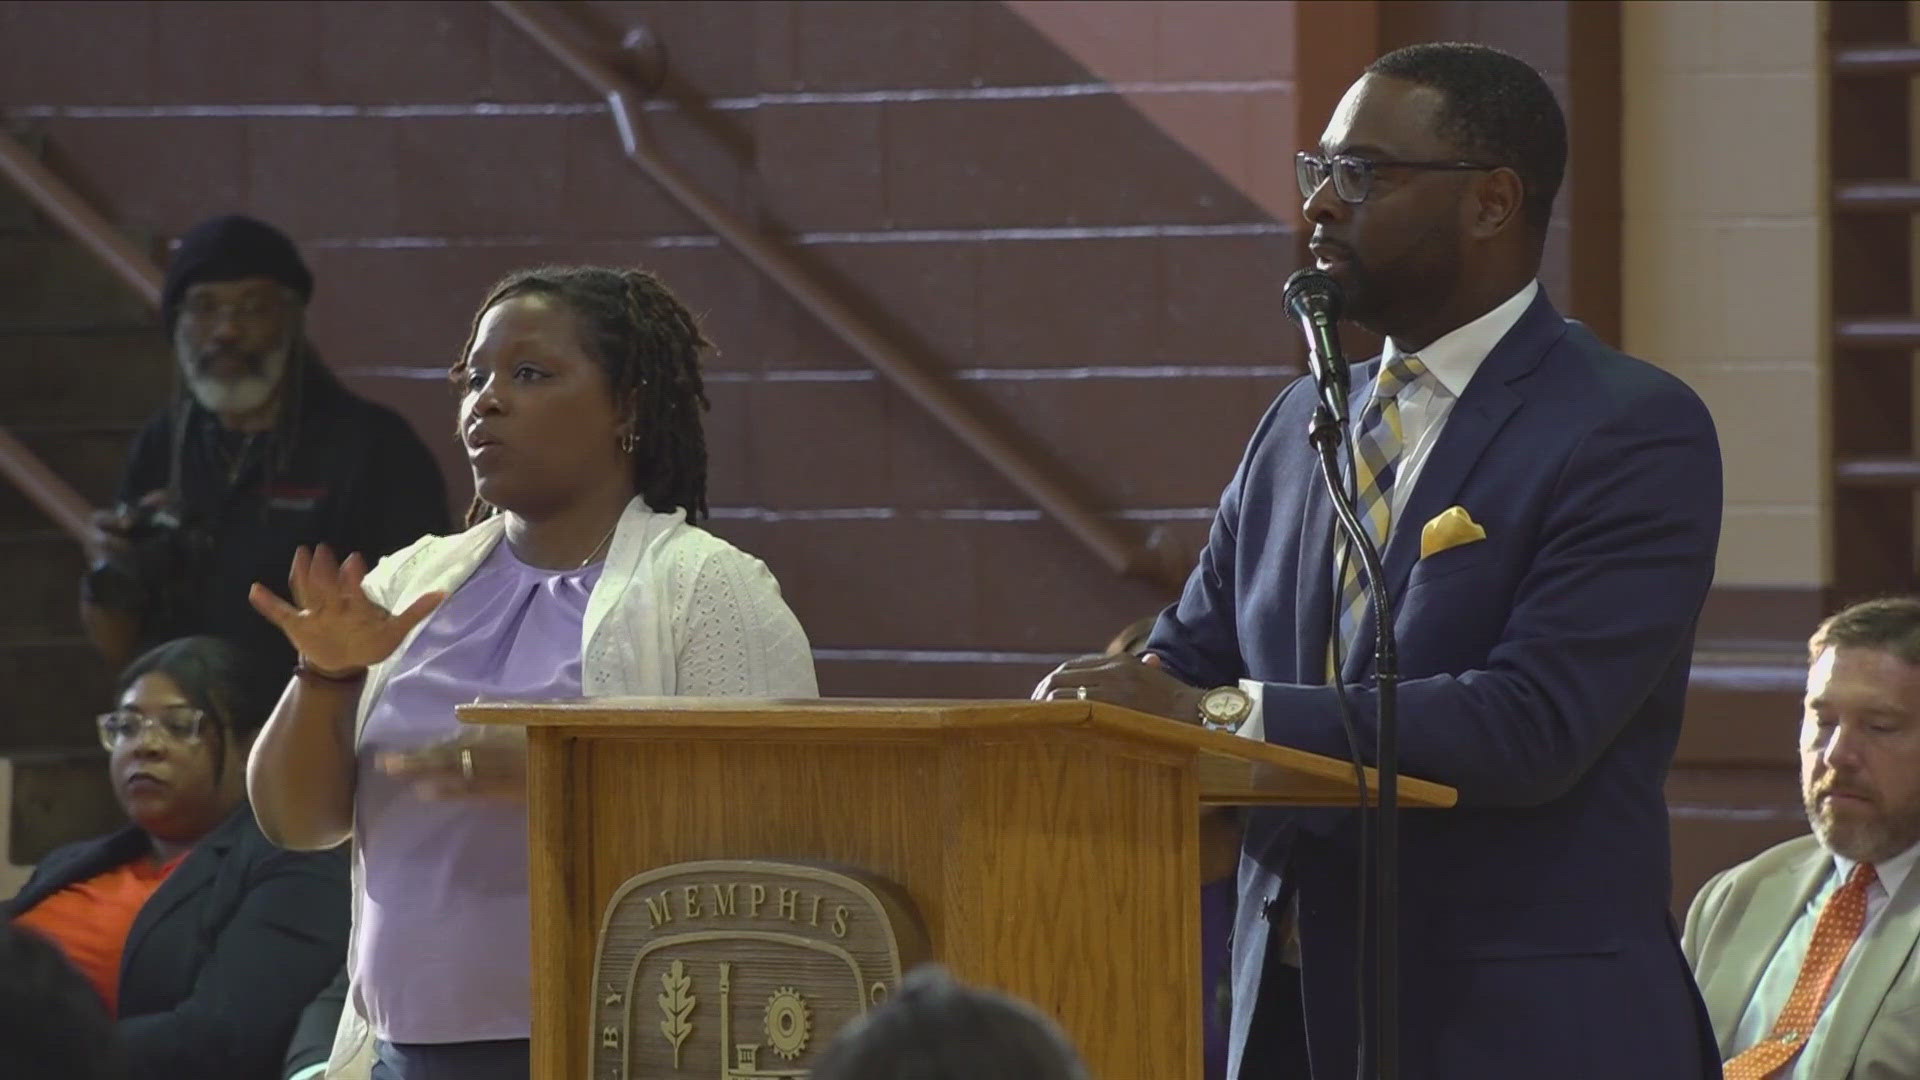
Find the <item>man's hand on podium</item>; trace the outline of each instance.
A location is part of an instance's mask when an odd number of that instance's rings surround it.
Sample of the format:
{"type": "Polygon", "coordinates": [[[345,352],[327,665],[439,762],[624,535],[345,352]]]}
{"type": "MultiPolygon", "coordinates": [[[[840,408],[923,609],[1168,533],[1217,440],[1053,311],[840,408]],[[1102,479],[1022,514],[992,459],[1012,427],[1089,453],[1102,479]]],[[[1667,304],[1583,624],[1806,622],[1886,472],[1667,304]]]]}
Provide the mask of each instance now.
{"type": "Polygon", "coordinates": [[[1088,655],[1064,662],[1038,684],[1031,697],[1035,700],[1085,699],[1102,701],[1192,724],[1200,724],[1200,701],[1203,692],[1166,672],[1158,656],[1148,652],[1139,659],[1126,655],[1088,655]]]}

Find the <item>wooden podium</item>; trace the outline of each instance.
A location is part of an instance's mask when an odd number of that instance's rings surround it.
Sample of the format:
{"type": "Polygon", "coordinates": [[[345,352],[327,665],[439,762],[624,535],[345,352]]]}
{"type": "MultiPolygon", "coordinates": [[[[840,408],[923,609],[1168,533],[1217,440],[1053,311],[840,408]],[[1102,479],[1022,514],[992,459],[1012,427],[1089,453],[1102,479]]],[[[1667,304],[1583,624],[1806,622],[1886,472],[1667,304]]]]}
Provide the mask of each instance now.
{"type": "MultiPolygon", "coordinates": [[[[469,723],[525,725],[529,731],[534,1080],[654,1080],[683,1074],[675,1067],[611,1066],[599,1047],[662,1037],[655,976],[645,989],[596,978],[596,957],[613,901],[636,874],[701,860],[778,860],[857,869],[900,886],[920,918],[929,954],[964,980],[1010,991],[1056,1017],[1103,1080],[1199,1078],[1201,1069],[1199,817],[1207,805],[1351,805],[1356,801],[1351,764],[1091,702],[854,700],[764,701],[664,698],[538,704],[480,703],[458,710],[469,723]],[[631,1029],[600,1023],[609,1004],[636,1010],[631,1029]]],[[[799,1068],[833,1033],[790,995],[765,1013],[772,1064],[750,1068],[753,1047],[717,1040],[721,1079],[805,1075],[799,1068]]],[[[1407,808],[1451,806],[1451,788],[1403,778],[1399,797],[1407,808]]],[[[711,977],[694,989],[689,974],[682,1019],[715,999],[711,977]]],[[[684,1076],[712,1076],[712,1066],[688,1066],[684,1076]]]]}

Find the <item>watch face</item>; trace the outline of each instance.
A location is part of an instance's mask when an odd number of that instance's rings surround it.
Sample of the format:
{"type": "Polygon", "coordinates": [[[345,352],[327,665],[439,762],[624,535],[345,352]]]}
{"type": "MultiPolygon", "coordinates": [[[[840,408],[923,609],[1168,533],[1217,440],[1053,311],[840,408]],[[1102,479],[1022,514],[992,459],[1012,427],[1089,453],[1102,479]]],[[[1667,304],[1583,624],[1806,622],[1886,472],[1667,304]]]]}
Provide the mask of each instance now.
{"type": "Polygon", "coordinates": [[[1202,707],[1211,716],[1222,721],[1231,721],[1237,719],[1247,711],[1249,703],[1244,693],[1234,688],[1217,688],[1203,697],[1202,707]]]}

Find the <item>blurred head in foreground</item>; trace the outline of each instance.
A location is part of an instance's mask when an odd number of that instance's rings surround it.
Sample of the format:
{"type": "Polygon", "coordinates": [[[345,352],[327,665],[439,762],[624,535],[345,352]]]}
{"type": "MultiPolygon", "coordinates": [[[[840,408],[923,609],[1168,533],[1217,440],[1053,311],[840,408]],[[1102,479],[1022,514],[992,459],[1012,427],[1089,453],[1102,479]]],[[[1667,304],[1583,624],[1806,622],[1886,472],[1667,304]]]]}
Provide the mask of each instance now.
{"type": "Polygon", "coordinates": [[[960,985],[938,966],[923,966],[907,976],[898,995],[840,1031],[813,1072],[814,1080],[1087,1080],[1087,1071],[1057,1025],[1030,1006],[1000,993],[960,985]]]}
{"type": "Polygon", "coordinates": [[[121,1076],[114,1025],[101,1001],[83,975],[69,965],[58,947],[36,934],[0,920],[0,1077],[108,1080],[121,1076]]]}

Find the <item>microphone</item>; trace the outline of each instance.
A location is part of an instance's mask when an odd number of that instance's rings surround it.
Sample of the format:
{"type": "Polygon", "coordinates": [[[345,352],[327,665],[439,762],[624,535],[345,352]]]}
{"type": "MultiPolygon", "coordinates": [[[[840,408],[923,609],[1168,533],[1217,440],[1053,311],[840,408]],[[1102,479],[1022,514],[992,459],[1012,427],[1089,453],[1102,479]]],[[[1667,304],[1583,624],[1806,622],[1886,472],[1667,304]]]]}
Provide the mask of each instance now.
{"type": "Polygon", "coordinates": [[[1335,328],[1342,304],[1342,290],[1332,275],[1308,266],[1296,271],[1286,280],[1282,303],[1301,328],[1307,343],[1308,363],[1317,388],[1321,404],[1336,425],[1346,425],[1349,384],[1349,366],[1343,354],[1335,328]]]}
{"type": "MultiPolygon", "coordinates": [[[[1397,700],[1399,678],[1392,597],[1387,590],[1379,552],[1350,497],[1338,462],[1347,416],[1350,371],[1335,330],[1344,298],[1337,280],[1311,266],[1292,273],[1284,286],[1283,303],[1306,337],[1309,365],[1320,401],[1308,426],[1308,440],[1314,448],[1335,521],[1336,535],[1348,537],[1350,556],[1359,560],[1376,610],[1374,668],[1378,782],[1378,801],[1371,839],[1364,817],[1361,826],[1361,882],[1373,875],[1360,907],[1363,933],[1368,921],[1366,898],[1373,900],[1374,1017],[1370,1032],[1363,1014],[1358,1058],[1364,1075],[1393,1080],[1399,1076],[1399,857],[1398,796],[1399,742],[1397,700]]],[[[1331,682],[1352,758],[1363,812],[1367,803],[1358,733],[1338,672],[1331,682]]],[[[1329,627],[1330,641],[1340,640],[1337,617],[1329,627]]]]}

